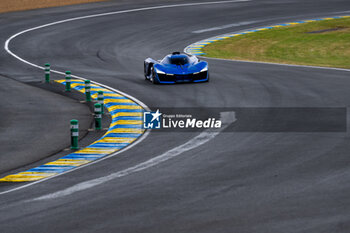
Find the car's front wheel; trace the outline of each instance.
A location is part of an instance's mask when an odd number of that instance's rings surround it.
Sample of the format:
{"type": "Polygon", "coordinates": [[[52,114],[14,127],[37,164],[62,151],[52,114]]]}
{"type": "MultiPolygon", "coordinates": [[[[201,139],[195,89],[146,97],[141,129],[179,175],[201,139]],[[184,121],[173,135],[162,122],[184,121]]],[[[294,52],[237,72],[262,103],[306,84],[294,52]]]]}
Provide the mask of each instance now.
{"type": "Polygon", "coordinates": [[[144,72],[145,80],[146,80],[150,79],[148,78],[147,69],[146,62],[144,62],[144,72]]]}
{"type": "Polygon", "coordinates": [[[153,67],[151,69],[151,82],[154,84],[159,84],[158,80],[157,82],[156,74],[153,67]]]}
{"type": "Polygon", "coordinates": [[[208,72],[208,76],[206,82],[209,82],[209,78],[210,76],[208,72]]]}

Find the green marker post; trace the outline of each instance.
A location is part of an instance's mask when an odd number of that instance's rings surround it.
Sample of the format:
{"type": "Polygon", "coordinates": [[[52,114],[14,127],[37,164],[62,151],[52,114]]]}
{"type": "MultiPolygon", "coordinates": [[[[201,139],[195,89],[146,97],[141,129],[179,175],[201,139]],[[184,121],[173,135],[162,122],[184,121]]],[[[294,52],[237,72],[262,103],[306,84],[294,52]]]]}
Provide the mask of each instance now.
{"type": "Polygon", "coordinates": [[[71,138],[71,149],[73,150],[77,150],[78,148],[79,150],[78,145],[79,129],[78,120],[73,119],[73,120],[70,121],[71,138]]]}
{"type": "Polygon", "coordinates": [[[66,87],[65,91],[70,92],[71,90],[71,72],[69,71],[64,72],[66,73],[65,80],[66,78],[66,83],[65,87],[66,87]]]}
{"type": "Polygon", "coordinates": [[[85,80],[85,88],[86,102],[91,102],[91,87],[90,80],[85,80]]]}
{"type": "Polygon", "coordinates": [[[95,119],[95,128],[96,130],[100,130],[102,129],[102,125],[101,121],[102,119],[101,108],[101,104],[97,103],[94,105],[95,119]]]}
{"type": "Polygon", "coordinates": [[[45,65],[45,82],[48,83],[50,82],[50,65],[51,64],[47,63],[45,65]]]}

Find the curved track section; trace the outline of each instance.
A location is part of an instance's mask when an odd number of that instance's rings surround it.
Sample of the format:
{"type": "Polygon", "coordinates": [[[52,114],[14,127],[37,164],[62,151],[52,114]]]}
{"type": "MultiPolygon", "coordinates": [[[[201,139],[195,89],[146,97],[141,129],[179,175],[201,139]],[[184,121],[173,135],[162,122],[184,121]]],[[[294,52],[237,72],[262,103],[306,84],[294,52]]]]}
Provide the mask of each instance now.
{"type": "MultiPolygon", "coordinates": [[[[0,211],[7,214],[1,215],[0,224],[4,232],[42,231],[59,232],[149,232],[326,232],[345,232],[350,228],[348,220],[350,211],[348,197],[350,193],[349,144],[348,133],[271,133],[265,132],[221,133],[206,143],[152,168],[114,179],[91,188],[58,198],[34,201],[35,198],[64,190],[77,184],[104,177],[134,166],[177,147],[196,137],[197,133],[168,133],[152,132],[142,142],[115,157],[9,194],[2,195],[0,199],[0,211]]],[[[153,85],[144,81],[142,73],[142,62],[147,57],[160,58],[172,51],[183,49],[186,45],[221,34],[306,18],[315,18],[334,15],[345,15],[350,8],[348,1],[340,0],[330,2],[313,0],[303,1],[254,0],[250,1],[154,9],[76,21],[30,32],[13,40],[10,50],[35,64],[55,63],[58,71],[73,67],[72,72],[133,95],[151,107],[187,107],[194,108],[217,107],[347,107],[350,101],[348,72],[339,70],[317,69],[306,67],[292,67],[229,61],[210,60],[211,82],[195,85],[153,85]]],[[[165,4],[160,2],[147,3],[136,0],[125,5],[114,2],[96,4],[93,9],[88,7],[77,8],[71,7],[54,9],[47,13],[39,11],[8,15],[5,39],[17,32],[46,22],[50,22],[92,14],[149,7],[165,4]]],[[[11,74],[14,68],[20,72],[37,72],[8,57],[4,61],[3,72],[11,74]]]]}

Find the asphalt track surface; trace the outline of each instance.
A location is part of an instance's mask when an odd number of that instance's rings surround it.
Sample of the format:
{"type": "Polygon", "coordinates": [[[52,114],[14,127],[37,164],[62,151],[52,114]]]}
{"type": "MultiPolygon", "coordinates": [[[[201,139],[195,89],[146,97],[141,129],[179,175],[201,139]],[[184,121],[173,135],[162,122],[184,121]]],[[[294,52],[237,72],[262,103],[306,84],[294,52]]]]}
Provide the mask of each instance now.
{"type": "MultiPolygon", "coordinates": [[[[78,183],[105,176],[135,165],[165,152],[195,137],[197,133],[152,133],[141,143],[122,154],[68,174],[8,194],[0,195],[0,232],[277,232],[315,232],[319,233],[346,232],[350,231],[350,180],[349,133],[265,133],[261,132],[233,133],[226,132],[220,134],[210,141],[177,157],[151,168],[65,196],[38,201],[33,199],[68,188],[78,183]]],[[[191,33],[193,31],[241,22],[253,21],[252,27],[294,20],[341,14],[350,10],[350,3],[346,1],[294,1],[255,0],[247,2],[191,6],[135,12],[76,21],[30,32],[14,40],[10,47],[15,53],[37,64],[43,64],[49,59],[59,71],[71,67],[72,72],[129,93],[152,107],[346,107],[350,104],[349,72],[332,70],[225,61],[210,60],[211,79],[209,83],[190,85],[153,85],[143,80],[143,60],[147,57],[159,58],[171,51],[181,50],[190,43],[215,35],[247,28],[248,25],[203,33],[191,33]]],[[[171,3],[132,1],[119,3],[113,2],[49,9],[1,15],[1,42],[18,31],[46,23],[78,16],[171,3]]],[[[1,73],[23,81],[30,73],[33,78],[41,72],[5,55],[2,51],[1,73]]]]}
{"type": "MultiPolygon", "coordinates": [[[[51,156],[65,148],[68,148],[70,144],[69,131],[69,121],[74,118],[79,118],[81,129],[88,129],[93,121],[89,108],[75,100],[64,96],[63,93],[53,93],[37,86],[47,86],[35,81],[36,87],[28,84],[17,81],[8,76],[0,76],[0,98],[3,100],[0,105],[1,109],[0,124],[0,147],[2,152],[0,155],[0,173],[3,177],[5,173],[16,169],[20,169],[24,166],[51,156]]],[[[27,78],[32,78],[29,73],[27,78]]],[[[56,89],[62,91],[62,87],[56,89]]]]}

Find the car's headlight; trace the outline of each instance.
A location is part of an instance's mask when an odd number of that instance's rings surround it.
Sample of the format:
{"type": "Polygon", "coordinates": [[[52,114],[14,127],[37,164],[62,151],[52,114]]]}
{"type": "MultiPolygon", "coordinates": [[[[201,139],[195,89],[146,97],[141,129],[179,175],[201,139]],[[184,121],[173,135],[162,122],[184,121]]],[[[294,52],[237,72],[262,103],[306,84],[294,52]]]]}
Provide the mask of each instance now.
{"type": "Polygon", "coordinates": [[[154,70],[159,74],[164,74],[166,73],[157,69],[154,70]]]}
{"type": "Polygon", "coordinates": [[[208,71],[208,66],[207,66],[203,68],[200,72],[203,72],[208,71]]]}

